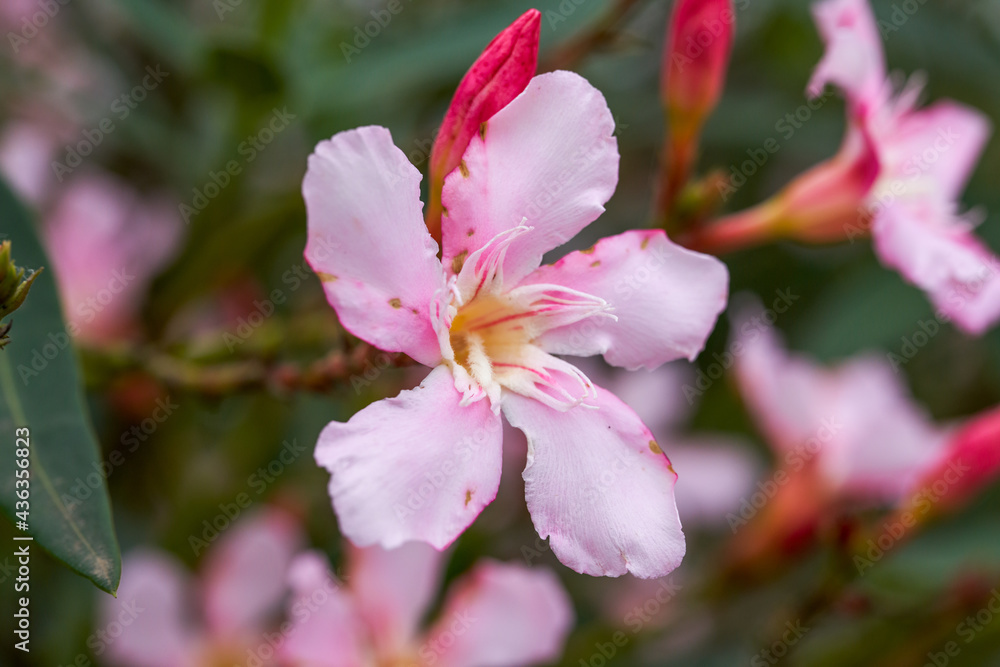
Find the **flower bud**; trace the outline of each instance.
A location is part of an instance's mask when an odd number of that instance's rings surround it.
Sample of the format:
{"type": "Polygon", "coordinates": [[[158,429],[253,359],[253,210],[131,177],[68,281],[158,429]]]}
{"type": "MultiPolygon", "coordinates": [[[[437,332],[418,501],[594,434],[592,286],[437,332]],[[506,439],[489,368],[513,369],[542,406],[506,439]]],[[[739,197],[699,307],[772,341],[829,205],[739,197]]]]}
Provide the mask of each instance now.
{"type": "Polygon", "coordinates": [[[537,64],[541,14],[537,9],[530,9],[497,36],[485,49],[460,82],[446,114],[431,151],[429,171],[430,194],[425,221],[432,235],[439,241],[442,211],[441,195],[445,177],[459,166],[467,146],[476,133],[482,131],[484,123],[523,91],[535,73],[537,64]]]}
{"type": "Polygon", "coordinates": [[[735,18],[731,0],[678,0],[675,4],[668,28],[667,42],[661,74],[663,100],[672,120],[685,119],[700,125],[705,116],[714,108],[721,96],[733,40],[735,18]]]}
{"type": "Polygon", "coordinates": [[[735,19],[731,0],[677,0],[669,24],[661,71],[661,92],[669,126],[669,133],[662,156],[664,168],[657,204],[661,216],[668,220],[678,196],[688,179],[696,157],[700,131],[705,119],[717,104],[723,88],[733,39],[735,19]]]}
{"type": "Polygon", "coordinates": [[[954,512],[966,504],[1000,476],[1000,406],[973,419],[957,431],[942,454],[921,477],[908,499],[914,514],[932,516],[954,512]]]}

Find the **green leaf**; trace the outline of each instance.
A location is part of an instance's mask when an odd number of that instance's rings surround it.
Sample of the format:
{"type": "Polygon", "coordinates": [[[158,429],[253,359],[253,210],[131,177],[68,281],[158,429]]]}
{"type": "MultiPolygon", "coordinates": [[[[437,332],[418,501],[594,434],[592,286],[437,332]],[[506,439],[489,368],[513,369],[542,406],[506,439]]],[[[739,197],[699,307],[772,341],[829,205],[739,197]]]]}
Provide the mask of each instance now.
{"type": "MultiPolygon", "coordinates": [[[[0,356],[0,507],[14,521],[16,507],[15,468],[15,429],[26,427],[30,430],[30,502],[27,531],[41,547],[107,592],[114,594],[120,579],[121,563],[104,476],[99,473],[99,449],[85,405],[76,356],[62,317],[53,271],[47,269],[39,276],[23,306],[10,317],[15,324],[10,335],[11,340],[0,356]]],[[[0,182],[0,215],[11,238],[18,265],[50,268],[50,263],[40,244],[28,214],[7,187],[0,182]]]]}

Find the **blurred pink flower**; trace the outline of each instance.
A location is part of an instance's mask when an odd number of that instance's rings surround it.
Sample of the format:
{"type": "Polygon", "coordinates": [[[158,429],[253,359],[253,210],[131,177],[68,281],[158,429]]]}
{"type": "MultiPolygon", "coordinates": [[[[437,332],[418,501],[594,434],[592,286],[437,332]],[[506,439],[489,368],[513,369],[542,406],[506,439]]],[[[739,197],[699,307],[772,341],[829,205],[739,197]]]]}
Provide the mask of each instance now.
{"type": "Polygon", "coordinates": [[[556,577],[548,570],[484,560],[452,585],[441,612],[425,633],[420,630],[420,622],[437,594],[443,556],[427,545],[412,542],[396,550],[349,548],[346,582],[337,582],[322,554],[310,551],[297,557],[288,575],[293,594],[287,614],[295,623],[282,647],[281,662],[289,667],[364,667],[370,665],[401,665],[426,667],[513,667],[554,662],[559,658],[573,621],[572,604],[556,577]]]}
{"type": "Polygon", "coordinates": [[[650,432],[626,405],[555,354],[603,355],[609,363],[635,370],[698,354],[726,302],[728,275],[721,261],[676,247],[662,231],[629,231],[539,269],[543,254],[561,245],[599,216],[616,187],[618,158],[613,119],[601,94],[576,74],[561,71],[538,76],[472,138],[459,169],[445,179],[443,261],[420,216],[419,175],[383,128],[367,127],[341,133],[317,146],[303,184],[310,228],[306,254],[344,328],[382,350],[405,353],[434,370],[417,389],[366,407],[346,423],[331,422],[320,436],[315,459],[332,473],[330,491],[342,531],[359,546],[395,547],[409,540],[427,541],[441,550],[453,541],[496,496],[501,470],[501,408],[511,424],[527,433],[529,448],[525,478],[527,502],[536,529],[561,561],[580,573],[660,577],[679,565],[685,546],[673,499],[674,471],[650,432]]]}
{"type": "MultiPolygon", "coordinates": [[[[303,543],[297,520],[280,509],[269,508],[241,518],[209,549],[199,577],[195,580],[172,555],[147,548],[131,552],[124,557],[121,583],[116,598],[102,596],[99,610],[96,654],[109,664],[124,667],[203,667],[249,663],[251,657],[269,652],[265,634],[288,592],[284,574],[303,543]]],[[[257,664],[274,664],[273,660],[265,659],[257,664]]]]}
{"type": "Polygon", "coordinates": [[[891,503],[898,501],[939,453],[947,440],[947,432],[934,424],[910,396],[903,382],[883,357],[871,355],[853,358],[834,368],[825,368],[804,357],[793,355],[784,350],[774,329],[754,329],[752,335],[735,341],[744,346],[735,366],[737,384],[752,415],[775,452],[779,464],[793,475],[815,464],[821,484],[835,495],[864,502],[891,503]]]}
{"type": "Polygon", "coordinates": [[[874,142],[881,169],[877,180],[866,199],[875,249],[882,261],[928,293],[936,308],[969,333],[980,334],[1000,318],[1000,260],[972,233],[973,221],[957,212],[958,198],[973,169],[990,134],[990,123],[982,113],[946,99],[924,109],[916,109],[923,83],[915,77],[901,92],[894,92],[887,76],[878,27],[867,0],[826,0],[815,7],[815,15],[827,49],[810,82],[809,93],[817,97],[827,83],[834,83],[846,93],[852,120],[862,126],[874,142]]]}
{"type": "Polygon", "coordinates": [[[181,240],[183,228],[175,205],[165,198],[147,199],[110,175],[88,173],[72,179],[61,193],[43,228],[44,238],[58,282],[71,334],[89,342],[102,342],[132,335],[139,329],[138,312],[148,286],[159,270],[171,259],[181,240]]]}
{"type": "Polygon", "coordinates": [[[884,264],[899,271],[907,280],[924,290],[938,311],[968,333],[979,335],[1000,319],[1000,260],[973,232],[977,216],[960,213],[958,199],[991,132],[990,122],[982,113],[946,99],[925,108],[917,107],[924,83],[916,76],[903,88],[887,74],[879,30],[867,0],[825,0],[815,6],[814,15],[827,48],[808,85],[808,93],[815,99],[829,82],[843,90],[848,102],[848,128],[839,153],[833,158],[805,172],[774,197],[753,208],[725,217],[714,225],[693,232],[685,243],[691,247],[721,251],[784,236],[811,242],[827,242],[872,235],[876,253],[884,264]]]}

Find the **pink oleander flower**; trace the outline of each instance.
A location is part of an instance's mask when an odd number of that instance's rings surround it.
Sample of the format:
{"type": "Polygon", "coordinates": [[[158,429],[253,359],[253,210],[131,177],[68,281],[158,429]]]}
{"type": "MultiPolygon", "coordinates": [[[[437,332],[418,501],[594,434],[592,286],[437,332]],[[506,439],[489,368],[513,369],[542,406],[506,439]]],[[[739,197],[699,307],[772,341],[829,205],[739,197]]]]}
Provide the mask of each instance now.
{"type": "Polygon", "coordinates": [[[524,474],[527,502],[536,529],[565,565],[592,575],[659,577],[678,566],[685,549],[673,496],[675,471],[649,431],[629,408],[558,355],[601,355],[613,365],[636,369],[698,354],[726,301],[728,273],[718,260],[677,247],[660,231],[629,231],[539,268],[543,254],[566,242],[601,214],[617,183],[618,156],[613,118],[601,94],[576,74],[559,71],[535,77],[524,91],[494,115],[468,145],[461,168],[447,176],[444,187],[443,262],[421,216],[418,174],[384,128],[366,127],[343,132],[317,146],[303,184],[310,237],[305,251],[345,329],[384,351],[401,352],[434,369],[418,388],[368,406],[345,423],[333,422],[320,433],[315,460],[332,473],[329,490],[342,532],[357,545],[391,548],[415,539],[443,549],[495,498],[501,471],[501,413],[529,439],[529,451],[524,474]]]}
{"type": "Polygon", "coordinates": [[[458,168],[469,142],[488,120],[524,90],[536,72],[541,20],[541,13],[536,9],[530,9],[499,34],[485,49],[459,83],[434,142],[429,161],[429,174],[430,188],[426,219],[428,227],[435,240],[440,240],[442,207],[441,196],[446,176],[458,168]]]}
{"type": "Polygon", "coordinates": [[[241,518],[209,548],[198,579],[194,579],[172,555],[143,548],[125,555],[118,597],[102,596],[98,616],[97,647],[87,642],[107,664],[125,667],[210,667],[239,664],[275,665],[267,635],[287,593],[285,578],[289,565],[303,543],[298,522],[283,510],[269,508],[241,518]]]}
{"type": "Polygon", "coordinates": [[[815,7],[815,16],[827,49],[809,84],[808,93],[816,98],[830,82],[844,91],[848,104],[848,131],[838,156],[802,175],[777,196],[755,208],[735,214],[694,235],[689,246],[701,248],[728,248],[782,236],[817,242],[850,239],[871,233],[879,260],[925,291],[937,310],[969,334],[981,334],[1000,318],[1000,259],[973,234],[974,216],[959,213],[959,196],[990,134],[990,123],[982,113],[946,99],[923,109],[917,107],[923,83],[915,77],[899,91],[887,73],[878,27],[866,0],[825,0],[815,7]]]}
{"type": "Polygon", "coordinates": [[[734,321],[735,338],[731,346],[741,345],[735,366],[737,383],[747,405],[782,466],[792,475],[815,465],[816,478],[821,485],[815,492],[866,503],[894,503],[908,491],[945,445],[948,433],[934,424],[914,402],[903,383],[883,356],[858,356],[830,369],[807,358],[786,353],[773,329],[750,328],[747,336],[739,335],[748,318],[734,321]]]}
{"type": "Polygon", "coordinates": [[[133,335],[139,329],[138,312],[150,283],[173,256],[181,240],[183,227],[175,205],[165,198],[144,199],[141,195],[108,175],[91,173],[83,174],[68,184],[43,225],[43,236],[58,282],[70,333],[84,340],[97,343],[133,335]]]}
{"type": "Polygon", "coordinates": [[[916,108],[923,84],[915,78],[900,92],[895,94],[887,77],[877,23],[866,0],[825,0],[814,11],[828,49],[809,84],[809,93],[815,97],[830,81],[845,91],[851,115],[871,135],[881,168],[878,179],[864,201],[876,250],[883,263],[899,271],[907,280],[923,289],[937,309],[969,333],[980,334],[1000,318],[1000,260],[972,233],[973,219],[958,213],[958,198],[975,165],[990,134],[990,123],[982,113],[946,99],[924,109],[916,108]]]}
{"type": "Polygon", "coordinates": [[[281,647],[280,662],[285,667],[373,667],[384,664],[411,667],[515,667],[556,662],[573,623],[572,604],[557,578],[549,570],[482,560],[451,586],[440,613],[427,630],[420,630],[421,620],[436,596],[444,556],[427,545],[412,543],[395,550],[349,548],[345,582],[336,580],[323,554],[309,551],[297,557],[288,573],[292,593],[287,614],[294,624],[281,647]]]}
{"type": "Polygon", "coordinates": [[[737,537],[729,556],[728,573],[751,577],[782,566],[787,560],[814,544],[821,531],[828,535],[841,511],[855,508],[892,507],[906,499],[926,469],[938,459],[948,438],[946,430],[934,425],[912,399],[886,359],[874,356],[856,357],[830,369],[807,358],[786,353],[773,329],[756,327],[747,316],[734,320],[734,339],[729,346],[736,358],[735,375],[743,400],[775,454],[775,473],[757,483],[757,490],[726,518],[737,537]]]}

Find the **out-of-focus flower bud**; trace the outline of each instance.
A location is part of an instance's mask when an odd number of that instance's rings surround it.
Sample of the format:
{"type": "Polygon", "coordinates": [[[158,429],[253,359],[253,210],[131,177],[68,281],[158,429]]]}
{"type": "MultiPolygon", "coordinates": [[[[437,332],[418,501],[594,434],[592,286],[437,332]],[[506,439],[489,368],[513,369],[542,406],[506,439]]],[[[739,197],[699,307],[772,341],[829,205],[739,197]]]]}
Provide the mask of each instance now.
{"type": "Polygon", "coordinates": [[[531,8],[503,31],[490,43],[464,76],[456,90],[432,148],[429,165],[430,195],[426,215],[427,226],[434,238],[440,241],[441,216],[443,211],[441,197],[445,177],[459,166],[467,146],[476,133],[482,131],[484,123],[523,91],[535,73],[537,66],[541,13],[531,8]]]}
{"type": "Polygon", "coordinates": [[[666,215],[687,179],[697,151],[698,139],[702,125],[719,100],[724,85],[734,33],[735,17],[731,0],[677,0],[669,24],[661,72],[661,92],[670,130],[664,156],[665,167],[664,182],[661,186],[660,201],[661,212],[666,215]]]}
{"type": "MultiPolygon", "coordinates": [[[[0,245],[0,318],[5,317],[19,308],[23,303],[35,279],[41,273],[42,269],[28,271],[15,265],[11,257],[11,241],[3,241],[0,245]]],[[[9,342],[7,335],[11,327],[11,323],[0,324],[0,350],[9,342]]]]}
{"type": "Polygon", "coordinates": [[[961,508],[1000,476],[1000,406],[973,419],[956,431],[938,459],[929,466],[913,489],[901,511],[909,511],[919,520],[953,512],[961,508]]]}

